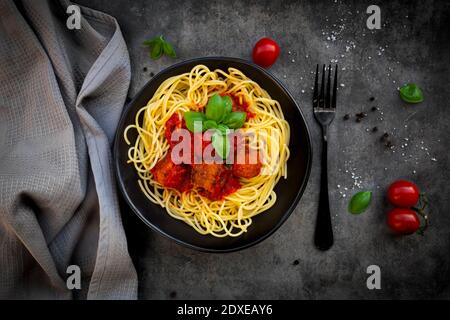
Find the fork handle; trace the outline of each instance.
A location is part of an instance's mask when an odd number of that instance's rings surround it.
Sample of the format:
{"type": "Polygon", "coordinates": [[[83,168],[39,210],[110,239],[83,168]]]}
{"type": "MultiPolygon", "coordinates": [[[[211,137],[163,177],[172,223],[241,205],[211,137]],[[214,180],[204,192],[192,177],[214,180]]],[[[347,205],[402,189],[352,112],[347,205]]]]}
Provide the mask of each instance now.
{"type": "Polygon", "coordinates": [[[330,210],[329,203],[328,187],[327,156],[328,143],[327,142],[327,128],[323,128],[322,152],[321,167],[321,176],[320,187],[319,204],[316,224],[314,240],[315,246],[319,249],[324,251],[329,249],[333,244],[334,240],[332,227],[330,210]]]}

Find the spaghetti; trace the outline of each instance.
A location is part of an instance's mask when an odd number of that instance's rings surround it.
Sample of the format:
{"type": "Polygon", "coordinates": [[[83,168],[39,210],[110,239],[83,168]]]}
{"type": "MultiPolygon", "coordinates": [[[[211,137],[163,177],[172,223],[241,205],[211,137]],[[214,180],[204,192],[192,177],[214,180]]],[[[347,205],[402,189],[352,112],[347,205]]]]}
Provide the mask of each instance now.
{"type": "Polygon", "coordinates": [[[124,132],[124,139],[129,146],[128,155],[128,162],[133,164],[139,176],[138,183],[142,191],[150,201],[165,208],[171,217],[184,221],[202,235],[210,234],[217,237],[238,236],[247,231],[252,222],[253,217],[273,206],[277,198],[274,188],[281,177],[287,178],[287,160],[289,156],[289,144],[290,130],[288,122],[285,120],[279,103],[271,98],[267,92],[237,69],[230,68],[225,72],[219,69],[212,71],[203,65],[197,65],[190,72],[168,78],[159,87],[148,103],[137,112],[134,124],[129,125],[124,132]],[[250,178],[239,178],[240,188],[222,199],[212,201],[195,188],[181,192],[173,188],[165,187],[155,180],[151,171],[171,150],[165,135],[165,125],[174,114],[182,115],[188,111],[201,111],[214,93],[231,96],[241,104],[246,106],[250,115],[241,130],[246,133],[253,133],[247,139],[249,147],[258,151],[262,156],[263,161],[260,175],[250,178]],[[133,142],[127,137],[130,130],[137,130],[137,137],[133,142]]]}

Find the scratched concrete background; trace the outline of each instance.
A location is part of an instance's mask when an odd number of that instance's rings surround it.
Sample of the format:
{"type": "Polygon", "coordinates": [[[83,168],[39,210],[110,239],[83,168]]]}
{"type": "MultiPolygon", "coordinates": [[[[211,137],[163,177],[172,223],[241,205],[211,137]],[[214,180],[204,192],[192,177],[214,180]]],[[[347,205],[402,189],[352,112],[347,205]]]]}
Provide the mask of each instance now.
{"type": "Polygon", "coordinates": [[[366,8],[372,3],[361,1],[161,1],[135,1],[83,0],[77,2],[108,13],[117,18],[129,47],[132,66],[131,97],[157,72],[178,61],[201,56],[224,55],[249,59],[252,46],[260,37],[269,36],[278,41],[282,50],[279,60],[269,71],[285,84],[303,109],[312,134],[315,151],[312,172],[307,189],[294,213],[274,235],[259,245],[240,252],[222,255],[199,253],[180,246],[149,230],[126,209],[123,213],[131,253],[139,274],[139,297],[145,299],[183,298],[229,299],[331,299],[366,298],[371,299],[450,298],[450,215],[449,126],[450,122],[449,45],[450,6],[448,1],[392,1],[381,3],[382,30],[371,31],[366,28],[366,8]],[[329,182],[336,245],[326,252],[316,251],[312,240],[318,200],[320,134],[311,111],[311,87],[316,63],[338,63],[340,71],[338,106],[337,116],[331,128],[331,144],[329,152],[329,182]],[[431,225],[424,236],[395,237],[386,229],[385,219],[388,208],[384,195],[387,186],[397,177],[414,180],[432,201],[431,225]],[[174,44],[179,58],[152,61],[141,42],[160,33],[174,44]],[[374,198],[369,210],[358,216],[351,216],[346,209],[349,197],[358,190],[373,190],[374,198]],[[426,101],[417,105],[407,105],[399,99],[397,88],[407,82],[417,82],[423,89],[426,101]],[[373,264],[381,266],[381,290],[366,289],[366,267],[373,264]],[[394,146],[389,150],[380,141],[380,136],[387,131],[394,146]],[[367,117],[357,124],[354,117],[357,112],[367,112],[367,117]],[[347,113],[351,118],[345,122],[342,118],[347,113]]]}

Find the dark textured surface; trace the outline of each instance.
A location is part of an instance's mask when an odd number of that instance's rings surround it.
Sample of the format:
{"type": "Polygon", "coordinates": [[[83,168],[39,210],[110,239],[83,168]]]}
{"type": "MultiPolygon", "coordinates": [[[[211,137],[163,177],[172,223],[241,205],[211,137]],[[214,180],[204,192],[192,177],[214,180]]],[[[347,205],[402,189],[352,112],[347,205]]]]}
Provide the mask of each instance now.
{"type": "Polygon", "coordinates": [[[392,1],[381,5],[382,29],[371,32],[366,27],[366,7],[372,3],[349,1],[280,2],[270,1],[128,1],[84,0],[79,2],[117,17],[129,47],[133,74],[130,95],[134,95],[155,73],[177,61],[200,56],[222,55],[249,58],[252,45],[261,37],[270,36],[278,41],[282,49],[279,61],[269,70],[285,83],[304,111],[312,134],[315,152],[311,177],[306,191],[295,212],[273,236],[255,247],[240,252],[221,255],[199,253],[182,247],[150,231],[130,213],[124,212],[130,250],[139,273],[141,298],[313,298],[417,298],[450,297],[450,215],[447,209],[450,205],[449,137],[450,111],[448,26],[450,22],[449,4],[445,1],[392,1]],[[336,245],[327,252],[317,252],[312,243],[319,188],[319,129],[312,117],[311,100],[312,71],[317,63],[327,63],[337,58],[340,69],[339,111],[331,128],[329,172],[330,194],[336,245]],[[432,199],[431,225],[425,236],[393,237],[384,222],[388,206],[384,198],[386,187],[396,178],[406,178],[415,181],[432,199]],[[160,34],[173,42],[180,58],[173,60],[165,57],[153,63],[141,44],[143,40],[160,34]],[[361,189],[374,190],[373,203],[368,211],[358,217],[348,214],[346,208],[350,195],[361,189]],[[425,101],[418,105],[407,105],[399,99],[397,88],[406,82],[416,82],[424,88],[425,101]],[[366,287],[366,267],[372,264],[380,265],[382,275],[382,290],[369,291],[366,287]],[[385,130],[391,135],[394,149],[388,151],[378,139],[385,130]],[[362,122],[356,124],[354,114],[362,111],[369,114],[362,122]],[[345,113],[352,115],[350,121],[341,120],[345,113]],[[365,131],[375,126],[379,129],[376,133],[365,131]],[[371,106],[378,106],[380,111],[370,112],[371,106]],[[334,30],[336,39],[329,34],[334,30]]]}

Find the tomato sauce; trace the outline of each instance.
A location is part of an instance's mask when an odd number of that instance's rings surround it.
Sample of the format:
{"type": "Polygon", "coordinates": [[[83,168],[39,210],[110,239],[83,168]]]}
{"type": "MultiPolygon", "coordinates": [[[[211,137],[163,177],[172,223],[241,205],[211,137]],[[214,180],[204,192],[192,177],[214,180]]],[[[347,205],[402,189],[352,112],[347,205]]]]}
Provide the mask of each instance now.
{"type": "Polygon", "coordinates": [[[167,187],[171,187],[180,191],[180,192],[189,191],[192,189],[192,185],[190,181],[190,178],[191,170],[189,166],[181,164],[182,165],[174,165],[172,170],[166,181],[166,185],[167,187]]]}
{"type": "Polygon", "coordinates": [[[174,113],[169,119],[166,123],[165,126],[165,137],[169,144],[170,148],[172,148],[179,142],[173,141],[171,139],[172,133],[177,129],[181,128],[183,123],[184,123],[184,119],[183,118],[183,122],[177,113],[174,113]]]}
{"type": "Polygon", "coordinates": [[[233,176],[232,172],[233,171],[227,168],[219,176],[215,177],[215,182],[214,187],[211,191],[201,190],[199,193],[213,201],[220,200],[236,191],[241,188],[241,185],[237,178],[233,176]]]}
{"type": "Polygon", "coordinates": [[[225,174],[225,182],[223,187],[220,191],[218,195],[220,199],[224,197],[233,193],[241,188],[241,185],[238,179],[234,176],[233,175],[231,170],[227,170],[225,174]]]}
{"type": "Polygon", "coordinates": [[[239,97],[232,95],[231,94],[232,102],[232,110],[233,112],[236,111],[246,112],[247,116],[246,118],[247,120],[255,117],[257,115],[249,110],[249,104],[245,101],[241,104],[239,101],[239,97]]]}
{"type": "MultiPolygon", "coordinates": [[[[170,152],[165,158],[161,159],[151,171],[155,180],[165,187],[172,188],[182,192],[187,192],[196,187],[192,180],[194,159],[203,155],[205,150],[212,142],[204,139],[202,134],[189,132],[191,136],[191,159],[193,161],[189,164],[176,164],[172,162],[170,152]],[[194,149],[194,140],[196,145],[200,142],[201,139],[202,154],[195,154],[200,152],[194,149]]],[[[199,193],[212,200],[220,200],[229,195],[235,192],[241,188],[241,184],[239,181],[239,177],[234,174],[235,170],[221,163],[222,168],[215,174],[211,173],[204,178],[211,182],[212,187],[208,190],[200,188],[199,193]]],[[[179,128],[187,129],[184,119],[176,113],[170,117],[166,123],[164,135],[169,144],[170,150],[179,142],[175,141],[171,141],[172,133],[179,128]]],[[[247,119],[254,117],[256,115],[249,111],[249,105],[245,102],[241,105],[237,96],[231,96],[232,100],[232,111],[242,111],[247,113],[247,119]]],[[[240,133],[235,133],[235,138],[234,149],[237,150],[238,144],[245,142],[240,133]]]]}

